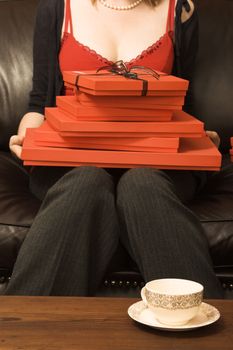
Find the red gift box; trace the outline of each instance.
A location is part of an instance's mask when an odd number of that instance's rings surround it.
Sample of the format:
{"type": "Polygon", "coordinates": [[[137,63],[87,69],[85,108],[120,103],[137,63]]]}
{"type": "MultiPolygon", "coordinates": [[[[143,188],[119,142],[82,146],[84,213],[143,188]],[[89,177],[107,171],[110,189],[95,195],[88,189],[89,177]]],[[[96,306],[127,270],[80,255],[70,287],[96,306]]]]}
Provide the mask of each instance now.
{"type": "MultiPolygon", "coordinates": [[[[98,91],[100,90],[92,90],[81,87],[79,89],[81,92],[95,96],[116,96],[121,97],[119,96],[128,97],[126,96],[131,97],[135,96],[140,97],[145,97],[141,95],[143,93],[140,91],[136,90],[118,91],[104,90],[98,91]]],[[[147,97],[156,96],[185,96],[186,94],[186,90],[173,91],[173,90],[159,90],[155,92],[152,92],[148,91],[147,93],[147,97]]],[[[72,90],[75,91],[75,90],[76,89],[72,90]]]]}
{"type": "Polygon", "coordinates": [[[104,96],[95,96],[84,93],[77,90],[76,95],[77,99],[82,105],[90,107],[96,106],[106,108],[138,108],[145,110],[146,109],[163,109],[168,107],[170,109],[183,109],[181,108],[184,104],[185,96],[140,96],[142,97],[134,96],[108,96],[108,99],[104,96]]]}
{"type": "Polygon", "coordinates": [[[219,170],[221,163],[221,155],[210,139],[208,137],[189,139],[181,139],[180,150],[178,153],[165,153],[143,152],[110,151],[84,150],[57,148],[52,148],[36,146],[34,140],[34,133],[35,129],[27,129],[26,136],[23,144],[22,157],[25,165],[43,165],[69,166],[90,165],[104,167],[118,167],[123,168],[142,167],[146,166],[164,169],[189,169],[212,170],[219,170]]]}
{"type": "MultiPolygon", "coordinates": [[[[122,93],[118,93],[110,91],[107,92],[103,91],[97,92],[99,91],[92,91],[91,96],[96,97],[100,97],[105,98],[106,94],[108,96],[121,98],[122,97],[130,98],[135,97],[142,97],[139,91],[127,91],[123,96],[122,93]]],[[[170,97],[185,97],[187,91],[185,90],[177,90],[179,91],[173,90],[165,90],[161,91],[157,91],[156,94],[151,96],[149,92],[146,97],[165,97],[163,98],[170,97]]],[[[89,89],[81,88],[79,89],[74,85],[64,81],[64,85],[67,91],[69,91],[68,95],[78,95],[80,92],[85,94],[90,96],[89,89]]]]}
{"type": "MultiPolygon", "coordinates": [[[[162,166],[151,166],[143,165],[121,164],[116,164],[118,165],[108,163],[107,168],[129,168],[127,169],[133,168],[146,167],[153,168],[157,168],[169,170],[187,170],[208,171],[219,171],[220,169],[219,167],[215,167],[211,166],[212,167],[204,166],[205,167],[199,166],[177,166],[179,165],[173,166],[166,165],[162,166]]],[[[23,162],[25,166],[56,166],[71,167],[86,166],[90,164],[85,163],[75,162],[55,161],[57,162],[49,161],[41,161],[31,160],[27,160],[23,162]]],[[[106,168],[106,165],[101,163],[96,163],[90,165],[102,168],[106,168]]]]}
{"type": "Polygon", "coordinates": [[[99,74],[92,70],[93,71],[63,71],[63,80],[67,83],[78,86],[78,90],[95,95],[121,95],[125,96],[129,95],[138,96],[142,95],[143,93],[149,96],[156,96],[157,92],[176,91],[187,91],[189,83],[188,81],[171,75],[161,74],[159,79],[157,79],[151,75],[140,71],[136,72],[139,79],[130,79],[118,74],[113,74],[107,71],[101,71],[99,74]],[[145,85],[143,80],[147,82],[147,90],[145,93],[145,85]]]}
{"type": "Polygon", "coordinates": [[[113,108],[104,108],[96,106],[94,107],[90,107],[84,106],[79,103],[74,96],[57,96],[56,101],[57,107],[76,117],[80,120],[101,121],[158,121],[167,121],[171,120],[172,116],[172,111],[174,108],[174,106],[168,107],[166,110],[165,107],[154,109],[139,109],[133,108],[129,109],[113,108]]]}
{"type": "Polygon", "coordinates": [[[65,138],[59,135],[60,134],[56,131],[45,121],[40,127],[35,129],[34,136],[35,144],[39,146],[56,147],[72,148],[93,149],[119,150],[157,152],[177,152],[179,145],[179,138],[111,138],[81,138],[75,137],[65,138]]]}
{"type": "Polygon", "coordinates": [[[102,122],[80,121],[68,114],[63,112],[57,108],[45,108],[45,114],[46,118],[50,125],[64,137],[72,137],[76,136],[85,137],[157,137],[199,137],[204,135],[204,123],[183,111],[173,111],[172,121],[166,122],[102,122]]]}

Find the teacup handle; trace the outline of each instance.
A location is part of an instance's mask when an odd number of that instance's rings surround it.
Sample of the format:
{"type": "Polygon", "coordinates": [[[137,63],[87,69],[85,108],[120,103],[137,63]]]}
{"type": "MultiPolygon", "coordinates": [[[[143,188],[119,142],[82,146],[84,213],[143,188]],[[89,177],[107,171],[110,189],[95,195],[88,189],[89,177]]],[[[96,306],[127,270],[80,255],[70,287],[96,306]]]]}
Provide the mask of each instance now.
{"type": "Polygon", "coordinates": [[[148,306],[148,305],[145,294],[145,288],[144,286],[141,290],[141,297],[145,305],[148,306]]]}

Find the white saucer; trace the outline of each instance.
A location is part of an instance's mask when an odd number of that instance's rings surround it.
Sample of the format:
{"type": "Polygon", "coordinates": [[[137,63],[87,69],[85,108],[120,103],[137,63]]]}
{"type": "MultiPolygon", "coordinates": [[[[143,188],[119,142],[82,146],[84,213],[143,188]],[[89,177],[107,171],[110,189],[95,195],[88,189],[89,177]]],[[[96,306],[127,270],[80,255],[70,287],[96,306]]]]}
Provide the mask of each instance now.
{"type": "Polygon", "coordinates": [[[194,329],[206,326],[211,324],[217,321],[220,317],[220,312],[213,306],[203,302],[200,307],[198,314],[191,320],[187,323],[183,325],[175,326],[171,326],[160,323],[155,317],[154,313],[145,305],[143,301],[139,301],[131,305],[128,310],[128,315],[135,321],[153,328],[170,331],[185,331],[194,329]]]}

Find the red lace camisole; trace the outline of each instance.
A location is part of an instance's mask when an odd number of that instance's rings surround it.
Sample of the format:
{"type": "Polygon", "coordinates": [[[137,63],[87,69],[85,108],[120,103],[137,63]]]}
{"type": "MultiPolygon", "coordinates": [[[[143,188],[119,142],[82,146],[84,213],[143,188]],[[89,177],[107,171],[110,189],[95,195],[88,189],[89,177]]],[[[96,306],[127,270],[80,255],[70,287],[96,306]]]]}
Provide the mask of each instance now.
{"type": "MultiPolygon", "coordinates": [[[[68,70],[91,70],[114,63],[77,41],[73,35],[72,14],[71,16],[70,0],[66,0],[65,17],[64,32],[62,40],[59,58],[60,67],[61,71],[68,70]],[[70,28],[70,32],[68,32],[68,28],[70,28]]],[[[128,62],[125,62],[128,68],[134,65],[140,65],[149,67],[155,70],[170,74],[172,70],[174,58],[173,40],[174,24],[174,20],[175,0],[170,0],[167,21],[166,32],[160,39],[143,51],[140,55],[128,62]]]]}

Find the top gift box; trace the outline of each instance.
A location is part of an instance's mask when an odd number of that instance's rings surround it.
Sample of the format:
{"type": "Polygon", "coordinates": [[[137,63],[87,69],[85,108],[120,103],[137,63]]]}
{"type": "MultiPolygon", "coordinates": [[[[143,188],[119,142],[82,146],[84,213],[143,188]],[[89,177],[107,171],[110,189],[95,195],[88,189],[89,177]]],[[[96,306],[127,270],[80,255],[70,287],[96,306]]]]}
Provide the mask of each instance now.
{"type": "Polygon", "coordinates": [[[156,96],[156,94],[167,96],[174,91],[179,92],[182,96],[186,90],[187,91],[189,83],[188,81],[174,76],[161,73],[158,78],[156,78],[148,73],[141,71],[136,71],[137,78],[129,78],[122,75],[112,73],[108,71],[102,71],[97,73],[93,71],[63,71],[63,78],[64,82],[77,87],[80,91],[94,95],[99,95],[134,96],[156,96]]]}

